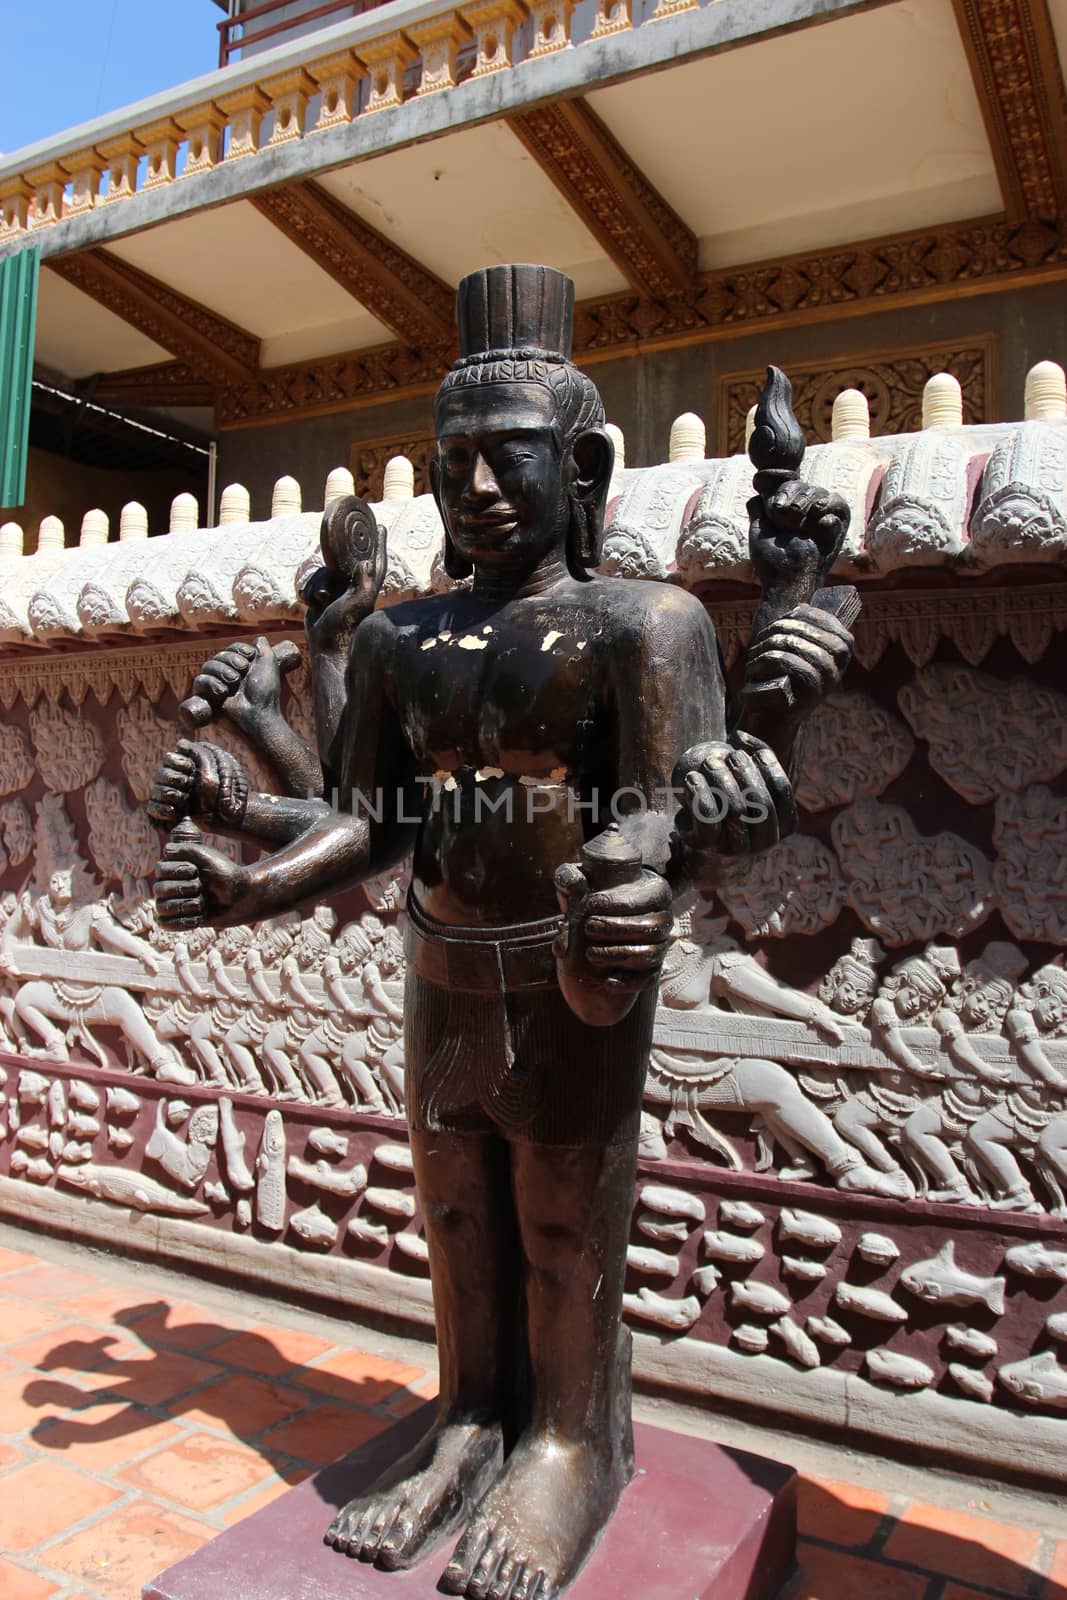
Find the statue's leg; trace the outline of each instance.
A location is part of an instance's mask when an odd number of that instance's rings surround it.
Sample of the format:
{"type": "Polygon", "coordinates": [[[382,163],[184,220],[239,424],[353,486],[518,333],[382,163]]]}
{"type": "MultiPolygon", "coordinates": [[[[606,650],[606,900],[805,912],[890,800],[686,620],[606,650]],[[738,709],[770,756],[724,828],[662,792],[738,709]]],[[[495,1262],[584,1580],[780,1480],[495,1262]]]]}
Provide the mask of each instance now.
{"type": "Polygon", "coordinates": [[[159,1081],[180,1084],[193,1084],[197,1082],[197,1073],[183,1062],[175,1048],[157,1036],[138,1002],[124,991],[114,987],[104,989],[98,1001],[84,1015],[85,1022],[117,1027],[128,1045],[147,1065],[159,1081]]]}
{"type": "Polygon", "coordinates": [[[266,1033],[262,1046],[263,1058],[269,1065],[278,1086],[277,1098],[300,1100],[308,1098],[303,1084],[295,1071],[289,1058],[285,1024],[279,1023],[271,1027],[266,1033]]]}
{"type": "Polygon", "coordinates": [[[964,1203],[973,1202],[977,1198],[950,1153],[942,1137],[944,1129],[940,1109],[936,1102],[928,1101],[920,1104],[908,1118],[901,1130],[901,1144],[912,1152],[915,1160],[937,1185],[928,1191],[927,1199],[964,1203]]]}
{"type": "Polygon", "coordinates": [[[449,1592],[497,1599],[536,1595],[539,1600],[552,1600],[577,1572],[612,1513],[633,1469],[629,1381],[629,1338],[619,1327],[636,1166],[637,1128],[622,1141],[575,1147],[539,1145],[520,1140],[513,1145],[515,1204],[522,1238],[531,1374],[531,1417],[501,1476],[476,1510],[443,1577],[449,1592]]]}
{"type": "Polygon", "coordinates": [[[840,1135],[859,1150],[870,1165],[882,1172],[901,1171],[899,1165],[882,1143],[876,1132],[884,1125],[877,1111],[857,1099],[845,1102],[833,1118],[833,1125],[840,1135]]]}
{"type": "Polygon", "coordinates": [[[59,1005],[47,983],[34,981],[21,986],[14,997],[14,1009],[16,1017],[42,1042],[41,1046],[29,1048],[27,1054],[46,1054],[48,1058],[64,1061],[68,1059],[69,1053],[63,1032],[55,1027],[50,1017],[50,1012],[59,1005]]]}
{"type": "Polygon", "coordinates": [[[210,1082],[225,1088],[231,1087],[231,1081],[213,1040],[210,1016],[201,1014],[192,1021],[188,1031],[188,1043],[190,1052],[203,1067],[210,1082]]]}
{"type": "Polygon", "coordinates": [[[1002,1113],[1000,1108],[994,1108],[978,1119],[964,1140],[964,1151],[991,1180],[994,1187],[993,1209],[1039,1210],[1033,1191],[1009,1145],[1016,1132],[1009,1113],[1002,1113]]]}
{"type": "Polygon", "coordinates": [[[387,1114],[389,1109],[383,1095],[365,1058],[364,1049],[364,1035],[354,1033],[345,1041],[338,1066],[338,1071],[351,1090],[359,1110],[379,1114],[387,1114]]]}
{"type": "Polygon", "coordinates": [[[249,1046],[250,1041],[240,1022],[230,1027],[223,1039],[223,1049],[234,1068],[239,1085],[255,1093],[263,1093],[269,1090],[257,1066],[255,1058],[249,1046]]]}
{"type": "Polygon", "coordinates": [[[412,1133],[411,1144],[431,1268],[440,1370],[440,1390],[436,1421],[416,1446],[391,1467],[372,1489],[343,1508],[325,1535],[327,1544],[391,1570],[413,1564],[438,1540],[456,1529],[498,1473],[503,1458],[505,1422],[515,1387],[515,1358],[521,1347],[519,1253],[510,1188],[508,1147],[497,1134],[412,1133]]]}

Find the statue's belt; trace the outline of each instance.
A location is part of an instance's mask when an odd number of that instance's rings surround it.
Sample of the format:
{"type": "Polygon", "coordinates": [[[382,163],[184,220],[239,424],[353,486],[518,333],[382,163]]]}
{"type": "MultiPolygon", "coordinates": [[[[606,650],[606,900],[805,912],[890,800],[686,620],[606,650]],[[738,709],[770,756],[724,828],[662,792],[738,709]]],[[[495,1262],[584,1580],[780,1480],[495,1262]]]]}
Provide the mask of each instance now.
{"type": "Polygon", "coordinates": [[[523,991],[557,987],[556,967],[553,944],[562,922],[559,916],[533,922],[485,928],[444,925],[425,915],[412,896],[408,896],[405,939],[408,967],[428,982],[442,988],[460,992],[505,995],[523,991]]]}

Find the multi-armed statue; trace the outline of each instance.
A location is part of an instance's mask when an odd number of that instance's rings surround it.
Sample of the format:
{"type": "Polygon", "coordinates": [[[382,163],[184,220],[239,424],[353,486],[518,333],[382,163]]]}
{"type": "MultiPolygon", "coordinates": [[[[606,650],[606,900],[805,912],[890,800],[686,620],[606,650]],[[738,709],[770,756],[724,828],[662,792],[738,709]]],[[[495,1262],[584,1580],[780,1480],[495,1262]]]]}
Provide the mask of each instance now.
{"type": "Polygon", "coordinates": [[[458,289],[461,354],[436,396],[434,489],[445,525],[445,568],[469,587],[375,611],[385,568],[385,540],[362,501],[337,501],[323,517],[322,567],[305,589],[318,753],[305,747],[279,714],[279,663],[265,641],[221,651],[196,678],[197,696],[232,718],[276,768],[286,796],[254,795],[233,759],[207,745],[179,744],[159,772],[151,814],[169,826],[190,818],[274,848],[246,867],[179,833],[158,870],[158,917],[171,927],[251,921],[336,892],[414,853],[407,918],[406,1097],[417,1183],[430,1258],[441,1370],[438,1417],[423,1439],[366,1494],[341,1510],[325,1537],[336,1549],[392,1569],[414,1564],[443,1536],[464,1528],[442,1580],[449,1592],[499,1600],[551,1600],[576,1576],[633,1472],[629,1338],[620,1320],[641,1108],[660,970],[671,930],[672,889],[685,877],[712,886],[719,856],[766,849],[795,825],[793,782],[804,718],[849,662],[848,590],[817,593],[842,543],[849,515],[843,501],[796,476],[803,450],[784,377],[772,369],[753,440],[752,559],[763,589],[736,720],[729,716],[714,629],[701,603],[678,587],[595,575],[614,452],[597,388],[570,361],[573,284],[550,268],[512,265],[473,273],[458,289]]]}

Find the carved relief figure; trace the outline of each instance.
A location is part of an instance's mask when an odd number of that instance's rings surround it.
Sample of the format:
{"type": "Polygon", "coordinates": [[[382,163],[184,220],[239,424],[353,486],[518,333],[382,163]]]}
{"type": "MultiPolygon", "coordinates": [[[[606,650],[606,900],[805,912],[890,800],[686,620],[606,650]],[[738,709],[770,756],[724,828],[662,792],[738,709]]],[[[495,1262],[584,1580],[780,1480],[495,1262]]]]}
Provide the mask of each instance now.
{"type": "MultiPolygon", "coordinates": [[[[138,1001],[119,987],[74,976],[22,982],[14,996],[14,1012],[20,1023],[41,1042],[29,1051],[59,1060],[69,1059],[69,1042],[76,1037],[103,1066],[108,1058],[90,1030],[92,1025],[117,1027],[137,1065],[165,1082],[184,1083],[195,1081],[195,1075],[168,1043],[157,1038],[138,1001]]],[[[158,971],[159,959],[152,947],[129,932],[112,914],[106,903],[74,904],[71,871],[54,872],[47,893],[34,902],[23,896],[22,916],[43,945],[62,952],[79,953],[97,949],[134,958],[150,973],[158,971]]],[[[17,972],[17,953],[7,937],[13,926],[9,920],[0,947],[0,972],[17,972]]]]}
{"type": "MultiPolygon", "coordinates": [[[[460,287],[460,356],[437,396],[434,483],[446,530],[446,566],[472,588],[373,610],[387,568],[383,542],[361,502],[335,502],[324,522],[324,570],[309,582],[308,634],[321,769],[281,717],[271,653],[223,652],[197,679],[197,692],[221,707],[240,685],[248,731],[282,776],[289,799],[248,793],[234,826],[274,848],[264,859],[243,867],[191,839],[172,841],[156,882],[160,917],[173,926],[261,918],[388,868],[416,848],[406,922],[406,1103],[440,1333],[441,1394],[436,1425],[369,1493],[341,1511],[327,1537],[338,1549],[391,1568],[413,1563],[450,1529],[467,1524],[442,1581],[453,1594],[526,1593],[553,1600],[580,1568],[632,1473],[627,1344],[620,1322],[641,1107],[659,971],[670,927],[670,877],[712,877],[721,852],[766,849],[793,825],[797,735],[810,706],[837,682],[851,652],[850,635],[832,612],[808,604],[842,544],[848,507],[797,478],[804,446],[779,375],[770,383],[751,449],[759,468],[750,547],[765,590],[746,664],[746,703],[729,733],[714,632],[700,602],[669,585],[594,576],[613,454],[595,387],[568,361],[573,285],[547,268],[499,267],[471,276],[460,287]],[[306,798],[338,786],[344,809],[306,798]],[[716,790],[728,796],[725,816],[711,805],[716,790]],[[686,795],[681,822],[671,776],[686,795]]],[[[200,792],[200,758],[181,749],[164,761],[152,810],[163,823],[190,813],[218,826],[216,795],[200,792]]]]}

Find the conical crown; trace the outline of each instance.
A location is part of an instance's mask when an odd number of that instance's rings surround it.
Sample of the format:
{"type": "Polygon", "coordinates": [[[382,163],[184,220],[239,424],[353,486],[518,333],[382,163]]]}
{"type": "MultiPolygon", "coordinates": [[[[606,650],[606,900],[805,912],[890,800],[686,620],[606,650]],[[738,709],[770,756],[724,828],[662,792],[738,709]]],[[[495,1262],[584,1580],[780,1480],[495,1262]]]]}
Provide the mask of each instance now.
{"type": "Polygon", "coordinates": [[[574,284],[565,274],[544,265],[514,264],[485,267],[461,279],[457,293],[457,313],[461,357],[475,356],[492,351],[535,350],[569,360],[573,341],[574,284]]]}

